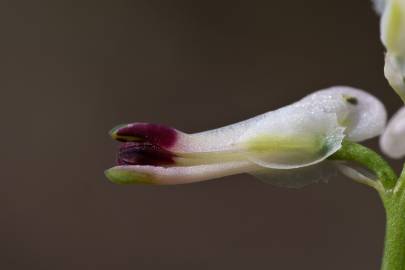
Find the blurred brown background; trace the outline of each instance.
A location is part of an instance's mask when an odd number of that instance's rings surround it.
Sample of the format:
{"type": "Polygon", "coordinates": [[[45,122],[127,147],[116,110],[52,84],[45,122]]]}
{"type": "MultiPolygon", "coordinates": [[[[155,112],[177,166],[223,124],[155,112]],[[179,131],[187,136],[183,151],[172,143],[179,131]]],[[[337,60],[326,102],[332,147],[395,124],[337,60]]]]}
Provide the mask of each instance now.
{"type": "Polygon", "coordinates": [[[145,121],[167,124],[188,132],[205,130],[242,120],[292,102],[313,91],[332,85],[350,85],[368,90],[383,100],[391,114],[402,104],[383,78],[383,48],[379,43],[378,20],[368,0],[240,1],[4,1],[0,1],[0,47],[1,131],[0,248],[0,269],[123,269],[379,269],[383,241],[384,213],[376,192],[341,177],[328,184],[315,185],[299,190],[281,189],[266,185],[246,174],[192,185],[165,187],[141,186],[120,186],[109,183],[102,172],[113,165],[116,145],[107,135],[109,129],[119,123],[145,121]]]}

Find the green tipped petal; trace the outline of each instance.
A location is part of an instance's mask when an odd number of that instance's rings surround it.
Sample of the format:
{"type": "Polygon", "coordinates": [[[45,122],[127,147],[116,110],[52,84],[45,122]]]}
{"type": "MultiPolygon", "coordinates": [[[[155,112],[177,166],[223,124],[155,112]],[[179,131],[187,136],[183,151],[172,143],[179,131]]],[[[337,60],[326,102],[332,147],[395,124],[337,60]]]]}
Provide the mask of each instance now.
{"type": "Polygon", "coordinates": [[[109,169],[105,171],[105,174],[108,179],[112,182],[118,184],[155,184],[154,181],[153,177],[146,173],[129,170],[128,169],[123,167],[124,166],[118,166],[109,169]]]}
{"type": "Polygon", "coordinates": [[[228,162],[217,164],[211,164],[191,166],[166,167],[154,166],[131,165],[127,166],[116,166],[106,171],[106,175],[112,182],[120,184],[144,184],[167,185],[185,184],[209,180],[226,176],[254,171],[260,167],[250,162],[244,161],[240,161],[238,162],[228,162]]]}

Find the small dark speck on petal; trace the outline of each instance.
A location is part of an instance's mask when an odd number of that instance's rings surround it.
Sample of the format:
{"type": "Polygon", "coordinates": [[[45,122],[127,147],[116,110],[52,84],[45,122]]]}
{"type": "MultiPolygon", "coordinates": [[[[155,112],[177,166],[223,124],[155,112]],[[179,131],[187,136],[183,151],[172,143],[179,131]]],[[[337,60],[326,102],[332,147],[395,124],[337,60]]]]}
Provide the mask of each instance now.
{"type": "Polygon", "coordinates": [[[353,105],[357,105],[358,103],[358,99],[354,97],[346,97],[346,101],[351,104],[353,105]]]}

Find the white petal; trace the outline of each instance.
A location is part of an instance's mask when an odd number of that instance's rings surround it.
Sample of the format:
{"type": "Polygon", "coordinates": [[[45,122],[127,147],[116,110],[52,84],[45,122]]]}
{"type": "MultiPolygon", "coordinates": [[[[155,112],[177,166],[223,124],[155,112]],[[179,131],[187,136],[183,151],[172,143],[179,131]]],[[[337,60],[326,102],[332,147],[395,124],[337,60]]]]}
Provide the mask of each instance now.
{"type": "Polygon", "coordinates": [[[405,107],[403,107],[395,114],[389,122],[387,127],[380,139],[380,146],[383,152],[387,155],[393,158],[400,158],[405,156],[405,107]]]}
{"type": "MultiPolygon", "coordinates": [[[[217,161],[222,158],[226,161],[233,160],[243,160],[243,154],[250,160],[269,168],[296,168],[313,164],[325,159],[339,149],[343,137],[342,133],[344,129],[348,140],[361,141],[379,135],[385,126],[386,118],[385,108],[380,101],[371,95],[363,91],[349,87],[340,86],[318,91],[293,104],[226,127],[189,135],[183,133],[175,147],[171,150],[182,155],[195,153],[194,160],[198,160],[198,155],[206,164],[211,159],[217,161]],[[262,144],[262,148],[258,149],[258,144],[262,144]]],[[[184,164],[194,164],[188,159],[184,164]]]]}
{"type": "Polygon", "coordinates": [[[289,110],[291,106],[300,106],[310,111],[314,114],[319,113],[333,113],[337,114],[339,124],[346,127],[346,134],[349,140],[360,141],[377,136],[382,133],[386,122],[386,112],[383,104],[376,98],[368,93],[361,90],[350,87],[342,86],[338,86],[318,91],[289,106],[287,106],[275,111],[271,111],[244,121],[224,127],[190,135],[184,134],[176,147],[179,152],[204,152],[219,151],[234,148],[242,135],[253,127],[257,128],[257,122],[275,121],[274,119],[279,116],[280,111],[289,110]],[[350,103],[351,98],[355,98],[356,104],[350,103]]]}
{"type": "Polygon", "coordinates": [[[105,172],[106,176],[113,182],[121,184],[136,184],[138,183],[145,184],[168,185],[192,183],[202,181],[209,180],[226,176],[231,175],[254,171],[258,169],[258,166],[252,163],[246,161],[244,162],[232,162],[217,164],[204,165],[181,167],[170,167],[144,166],[139,165],[123,166],[118,166],[111,168],[105,172]]]}
{"type": "Polygon", "coordinates": [[[188,136],[182,136],[176,147],[175,151],[180,152],[214,152],[234,149],[236,144],[239,139],[246,131],[252,127],[259,121],[264,118],[266,118],[269,113],[264,113],[266,114],[259,115],[250,119],[233,124],[223,127],[206,131],[193,134],[188,134],[188,136]]]}
{"type": "Polygon", "coordinates": [[[105,172],[106,176],[113,182],[119,184],[142,184],[169,185],[186,184],[210,180],[236,174],[248,173],[256,177],[266,183],[281,187],[292,188],[300,188],[308,185],[314,183],[322,182],[326,183],[330,178],[336,174],[336,168],[333,162],[324,162],[315,165],[297,169],[287,170],[270,169],[261,167],[251,162],[231,162],[227,163],[181,167],[172,167],[142,166],[138,165],[124,166],[118,166],[111,168],[105,172]]]}
{"type": "Polygon", "coordinates": [[[383,132],[386,122],[387,114],[384,106],[377,98],[366,92],[355,88],[344,86],[336,86],[325,90],[316,92],[304,98],[302,101],[303,106],[307,106],[313,109],[326,113],[336,112],[341,125],[346,127],[346,131],[347,139],[354,141],[362,141],[379,135],[383,132]]]}

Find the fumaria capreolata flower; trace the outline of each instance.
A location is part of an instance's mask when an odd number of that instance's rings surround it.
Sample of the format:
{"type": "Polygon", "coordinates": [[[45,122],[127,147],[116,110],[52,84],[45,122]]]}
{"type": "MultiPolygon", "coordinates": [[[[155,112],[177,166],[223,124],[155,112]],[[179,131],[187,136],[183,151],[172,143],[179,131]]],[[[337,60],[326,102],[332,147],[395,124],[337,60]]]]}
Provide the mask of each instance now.
{"type": "MultiPolygon", "coordinates": [[[[162,125],[139,122],[117,126],[110,133],[111,137],[120,142],[117,158],[117,166],[108,169],[105,173],[112,182],[124,184],[141,183],[166,185],[192,183],[240,173],[251,173],[268,182],[279,185],[297,187],[303,186],[311,182],[319,181],[319,177],[314,177],[313,165],[325,164],[323,161],[340,149],[343,139],[354,141],[362,141],[380,134],[384,128],[386,120],[386,111],[381,102],[371,95],[361,90],[341,86],[318,91],[290,105],[229,126],[198,133],[190,134],[162,125]]],[[[318,168],[315,175],[323,171],[318,168]]]]}

